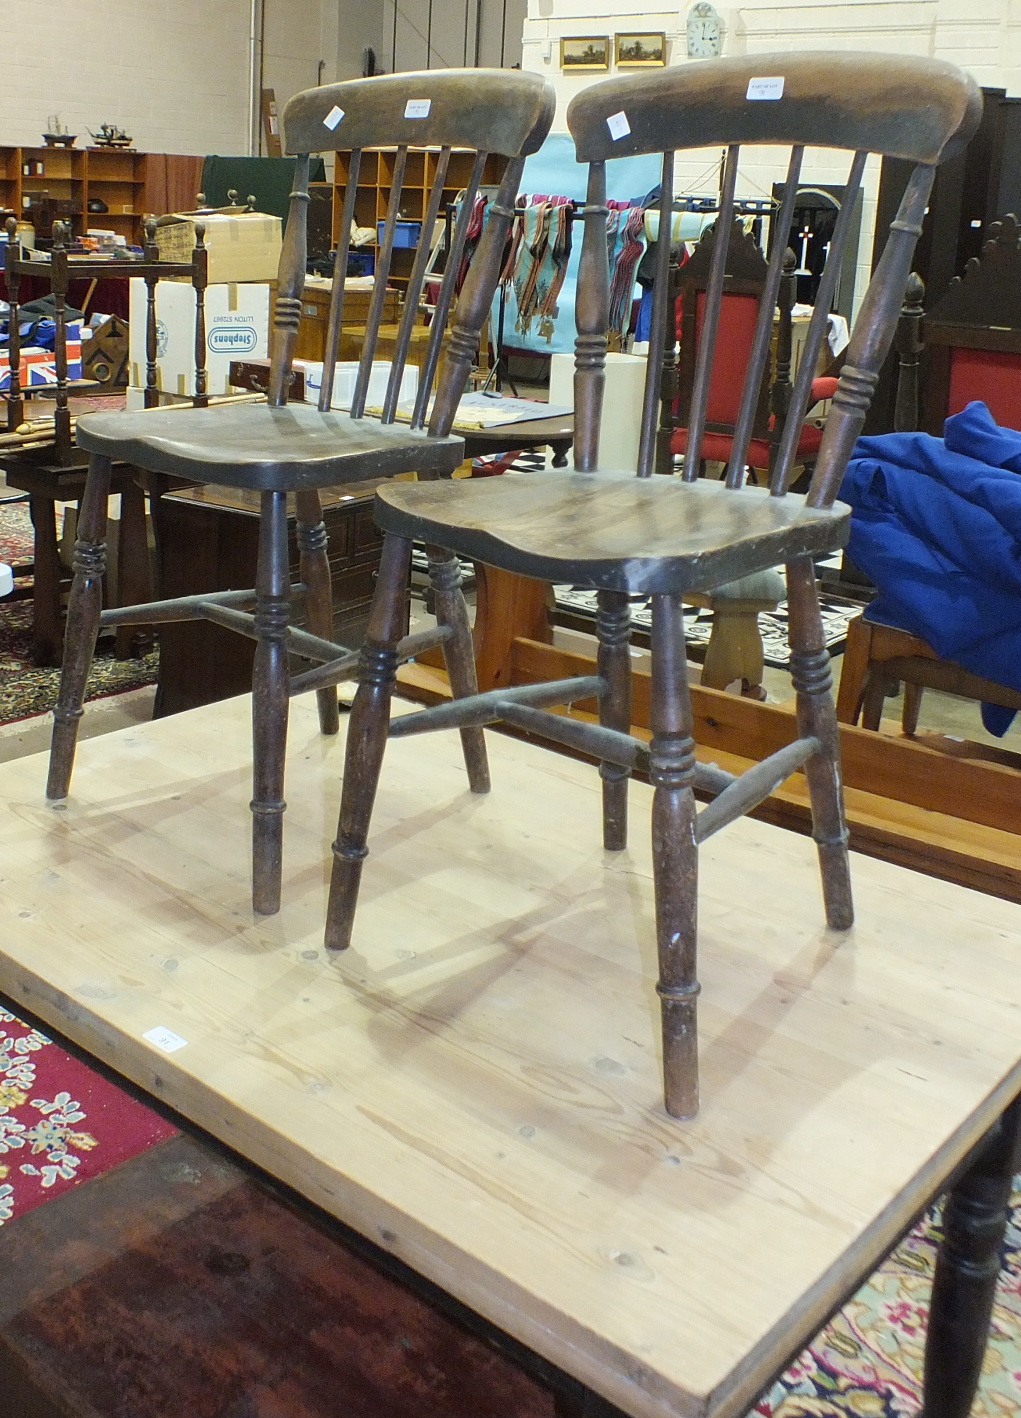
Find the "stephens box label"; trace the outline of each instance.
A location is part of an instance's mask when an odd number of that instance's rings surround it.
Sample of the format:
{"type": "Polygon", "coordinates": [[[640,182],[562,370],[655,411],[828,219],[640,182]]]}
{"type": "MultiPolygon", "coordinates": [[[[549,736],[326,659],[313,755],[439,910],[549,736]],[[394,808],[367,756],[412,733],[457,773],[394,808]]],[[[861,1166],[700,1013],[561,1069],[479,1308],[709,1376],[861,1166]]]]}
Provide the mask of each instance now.
{"type": "Polygon", "coordinates": [[[217,324],[208,331],[207,340],[208,349],[213,353],[221,353],[240,354],[254,351],[258,342],[256,330],[251,326],[217,324]]]}

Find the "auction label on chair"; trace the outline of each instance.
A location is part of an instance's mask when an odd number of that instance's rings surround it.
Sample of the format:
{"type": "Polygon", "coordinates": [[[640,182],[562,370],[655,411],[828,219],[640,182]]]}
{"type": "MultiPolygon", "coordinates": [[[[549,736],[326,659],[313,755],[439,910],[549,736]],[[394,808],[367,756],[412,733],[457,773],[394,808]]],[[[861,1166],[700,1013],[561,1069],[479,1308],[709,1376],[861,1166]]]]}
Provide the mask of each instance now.
{"type": "Polygon", "coordinates": [[[629,122],[624,111],[620,111],[606,118],[607,127],[613,140],[618,141],[624,137],[629,135],[631,131],[629,122]]]}
{"type": "Polygon", "coordinates": [[[785,80],[783,75],[773,77],[757,77],[749,80],[746,95],[746,100],[777,100],[782,97],[785,80]]]}
{"type": "Polygon", "coordinates": [[[324,118],[323,122],[326,127],[332,131],[335,130],[339,123],[345,115],[343,110],[338,106],[334,105],[324,118]]]}
{"type": "Polygon", "coordinates": [[[404,115],[406,119],[423,119],[428,117],[431,109],[431,99],[412,99],[407,102],[405,109],[404,115]]]}

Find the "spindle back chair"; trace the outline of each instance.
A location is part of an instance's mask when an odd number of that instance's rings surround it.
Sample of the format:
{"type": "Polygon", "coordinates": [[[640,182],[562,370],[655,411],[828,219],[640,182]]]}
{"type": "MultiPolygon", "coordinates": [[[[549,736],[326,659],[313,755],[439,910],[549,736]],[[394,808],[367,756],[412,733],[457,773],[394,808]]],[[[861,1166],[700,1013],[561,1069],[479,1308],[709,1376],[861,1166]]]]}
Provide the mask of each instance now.
{"type": "MultiPolygon", "coordinates": [[[[358,655],[333,641],[330,572],[318,488],[411,473],[428,478],[448,477],[463,461],[463,440],[450,432],[497,280],[524,158],[541,146],[553,114],[552,88],[542,77],[513,71],[459,70],[391,75],[319,87],[293,96],[282,115],[285,147],[297,160],[280,261],[267,404],[90,416],[78,422],[78,442],[91,456],[76,550],[67,644],[54,729],[47,796],[58,799],[68,794],[85,682],[99,626],[206,619],[257,640],[254,669],[253,906],[266,915],[280,908],[284,760],[288,696],[315,688],[324,733],[338,731],[336,683],[351,676],[358,655]],[[260,535],[256,587],[100,613],[109,466],[116,457],[150,472],[261,492],[260,535]],[[423,244],[414,262],[381,418],[364,416],[400,206],[409,146],[438,147],[437,179],[427,200],[426,231],[435,220],[451,150],[470,149],[475,155],[468,196],[473,196],[490,153],[507,161],[485,233],[458,301],[454,326],[443,344],[471,202],[464,202],[434,317],[427,358],[409,424],[397,422],[399,393],[429,253],[423,244]],[[319,406],[287,403],[306,267],[306,223],[310,153],[350,149],[350,175],[342,214],[319,406]],[[343,320],[344,284],[361,152],[396,144],[394,176],[351,409],[343,414],[331,408],[335,368],[343,320]],[[290,586],[287,551],[287,498],[296,495],[301,583],[290,586]],[[308,631],[290,626],[290,601],[303,594],[308,631]],[[320,663],[294,676],[288,675],[288,652],[320,663]],[[428,402],[443,350],[444,361],[434,405],[428,402]]],[[[428,643],[443,645],[452,681],[470,689],[475,665],[449,627],[467,621],[455,559],[439,553],[433,560],[440,624],[428,643]]],[[[487,780],[481,731],[464,736],[470,774],[480,789],[487,780]]],[[[397,657],[409,658],[425,647],[422,637],[406,637],[397,657]]]]}
{"type": "MultiPolygon", "coordinates": [[[[331,949],[349,944],[370,816],[387,736],[502,721],[599,758],[604,798],[604,845],[615,851],[625,847],[627,778],[634,768],[646,771],[654,787],[653,846],[666,1108],[676,1118],[692,1117],[698,1108],[696,932],[697,846],[712,833],[749,810],[800,767],[808,778],[828,925],[846,931],[853,919],[836,724],[812,558],[845,542],[850,511],[834,498],[892,337],[909,266],[937,163],[962,148],[978,122],[982,103],[974,81],[948,63],[878,54],[782,54],[732,58],[612,79],[577,94],[567,113],[579,160],[589,166],[584,240],[576,291],[575,472],[459,482],[443,498],[427,485],[388,484],[377,491],[377,522],[387,535],[351,723],[326,938],[331,949]],[[697,481],[728,243],[715,243],[693,385],[683,476],[654,477],[661,369],[657,358],[649,360],[637,469],[600,470],[599,441],[608,318],[606,161],[618,156],[663,153],[660,231],[668,227],[674,192],[674,151],[727,145],[719,226],[730,230],[742,147],[781,144],[792,149],[776,230],[787,233],[807,146],[850,149],[849,199],[860,185],[870,150],[910,160],[914,170],[855,328],[807,497],[786,493],[854,203],[844,200],[768,489],[742,486],[769,347],[786,241],[773,242],[725,480],[697,481]],[[597,674],[558,683],[502,688],[387,721],[399,622],[396,608],[413,537],[518,574],[590,587],[599,591],[597,674]],[[707,589],[783,562],[787,567],[798,739],[739,778],[696,762],[681,599],[690,589],[707,589]],[[633,592],[652,595],[652,739],[648,747],[630,736],[629,596],[633,592]],[[599,726],[540,709],[593,698],[599,702],[599,726]],[[716,796],[696,815],[695,788],[716,796]]],[[[669,286],[669,242],[659,246],[649,350],[659,352],[674,314],[669,286]]]]}

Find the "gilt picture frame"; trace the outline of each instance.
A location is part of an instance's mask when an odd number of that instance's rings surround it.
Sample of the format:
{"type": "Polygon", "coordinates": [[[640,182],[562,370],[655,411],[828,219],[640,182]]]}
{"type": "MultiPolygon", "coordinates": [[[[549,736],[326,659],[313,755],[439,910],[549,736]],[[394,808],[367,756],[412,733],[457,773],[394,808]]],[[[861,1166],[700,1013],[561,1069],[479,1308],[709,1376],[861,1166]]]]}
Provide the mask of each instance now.
{"type": "Polygon", "coordinates": [[[665,67],[666,63],[666,33],[627,32],[615,34],[615,63],[617,68],[625,68],[665,67]]]}
{"type": "Polygon", "coordinates": [[[565,72],[588,71],[608,71],[610,67],[611,45],[610,36],[574,36],[561,38],[560,43],[561,68],[565,72]]]}

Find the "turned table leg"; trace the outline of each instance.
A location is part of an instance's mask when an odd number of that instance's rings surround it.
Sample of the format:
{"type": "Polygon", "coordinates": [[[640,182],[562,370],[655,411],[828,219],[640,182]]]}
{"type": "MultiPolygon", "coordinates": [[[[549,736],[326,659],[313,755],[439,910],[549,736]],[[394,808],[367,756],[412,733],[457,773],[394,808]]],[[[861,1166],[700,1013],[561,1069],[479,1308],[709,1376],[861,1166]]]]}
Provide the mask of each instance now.
{"type": "Polygon", "coordinates": [[[1005,1231],[1021,1133],[1021,1098],[1014,1100],[991,1131],[969,1167],[948,1193],[944,1214],[944,1236],[937,1256],[926,1345],[922,1418],[967,1418],[977,1389],[986,1345],[997,1279],[1000,1271],[1000,1248],[1005,1231]]]}

